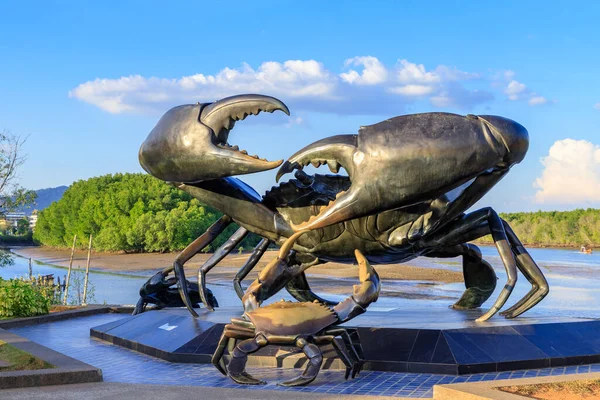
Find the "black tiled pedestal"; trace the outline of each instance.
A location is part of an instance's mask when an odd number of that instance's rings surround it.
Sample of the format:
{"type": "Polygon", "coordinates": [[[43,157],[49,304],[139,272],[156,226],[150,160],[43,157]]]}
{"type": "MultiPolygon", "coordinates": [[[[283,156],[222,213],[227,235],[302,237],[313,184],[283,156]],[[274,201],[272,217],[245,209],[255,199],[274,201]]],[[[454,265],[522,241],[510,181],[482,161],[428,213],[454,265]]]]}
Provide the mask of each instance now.
{"type": "MultiPolygon", "coordinates": [[[[353,337],[360,340],[366,369],[386,371],[452,374],[477,373],[548,367],[600,362],[600,320],[568,318],[534,318],[522,317],[510,321],[497,316],[485,323],[476,323],[475,319],[482,313],[478,310],[462,311],[446,309],[408,310],[371,308],[367,313],[345,324],[353,337]]],[[[232,318],[241,315],[241,308],[221,308],[214,312],[201,309],[199,318],[193,319],[185,309],[151,311],[90,329],[90,336],[173,362],[208,363],[220,337],[224,326],[232,318]]],[[[250,357],[250,365],[271,366],[302,367],[306,359],[293,348],[268,346],[250,357]]],[[[324,347],[325,359],[324,368],[343,368],[331,349],[324,347]]]]}

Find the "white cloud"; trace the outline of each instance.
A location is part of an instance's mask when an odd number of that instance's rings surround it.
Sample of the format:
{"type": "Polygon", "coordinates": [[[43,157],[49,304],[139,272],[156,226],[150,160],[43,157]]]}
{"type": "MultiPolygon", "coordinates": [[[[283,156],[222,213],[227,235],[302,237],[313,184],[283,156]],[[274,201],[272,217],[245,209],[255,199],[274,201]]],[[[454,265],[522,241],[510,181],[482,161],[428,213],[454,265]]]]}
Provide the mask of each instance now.
{"type": "Polygon", "coordinates": [[[301,117],[290,117],[287,122],[286,125],[287,128],[297,125],[303,125],[305,124],[305,120],[301,117]]]}
{"type": "MultiPolygon", "coordinates": [[[[461,71],[456,68],[443,65],[438,65],[434,71],[427,71],[423,64],[415,64],[403,59],[398,61],[395,74],[397,78],[397,82],[403,85],[387,88],[388,92],[408,96],[420,97],[433,94],[429,102],[436,107],[443,107],[456,106],[460,109],[463,104],[462,97],[459,105],[455,100],[460,96],[453,96],[456,92],[452,93],[447,87],[455,82],[465,81],[479,78],[478,74],[461,71]]],[[[462,91],[461,95],[470,95],[466,91],[462,91]]],[[[482,99],[483,102],[491,99],[491,95],[489,99],[482,99]]]]}
{"type": "Polygon", "coordinates": [[[528,104],[533,106],[538,105],[545,104],[549,101],[544,97],[542,96],[534,96],[529,99],[528,104]]]}
{"type": "Polygon", "coordinates": [[[537,178],[534,185],[538,190],[535,196],[536,202],[541,203],[564,204],[575,204],[600,202],[600,146],[584,140],[565,139],[555,142],[549,151],[549,155],[541,160],[544,167],[541,177],[537,178]]]}
{"type": "Polygon", "coordinates": [[[526,93],[526,85],[515,80],[511,80],[508,84],[504,92],[506,93],[509,99],[509,100],[516,101],[514,100],[519,100],[521,96],[525,93],[526,93]]]}
{"type": "Polygon", "coordinates": [[[493,99],[493,97],[489,92],[482,90],[468,90],[461,85],[453,84],[449,84],[436,95],[430,98],[430,102],[433,106],[441,108],[455,107],[458,108],[469,109],[478,104],[484,103],[493,99]],[[460,104],[456,103],[456,99],[460,99],[460,104]]]}
{"type": "Polygon", "coordinates": [[[427,72],[423,64],[418,65],[410,62],[406,60],[400,60],[397,73],[398,82],[405,84],[417,83],[426,84],[435,84],[441,81],[439,74],[432,72],[427,72]]]}
{"type": "Polygon", "coordinates": [[[600,103],[596,103],[594,106],[595,109],[600,110],[600,103]]]}
{"type": "Polygon", "coordinates": [[[478,79],[480,78],[480,75],[476,73],[472,73],[461,71],[454,67],[451,68],[444,65],[440,65],[436,68],[435,72],[442,80],[449,81],[462,81],[478,79]]]}
{"type": "Polygon", "coordinates": [[[408,96],[422,96],[430,94],[436,89],[432,86],[423,85],[415,84],[410,84],[403,86],[393,87],[389,89],[389,92],[403,95],[408,96]]]}
{"type": "Polygon", "coordinates": [[[484,88],[472,89],[465,86],[466,82],[481,79],[478,74],[443,65],[427,70],[425,66],[401,58],[395,66],[387,67],[376,57],[362,56],[348,59],[345,63],[346,72],[334,73],[317,60],[289,60],[281,63],[273,61],[264,62],[255,69],[246,63],[238,68],[226,67],[214,74],[199,73],[174,79],[135,75],[113,79],[96,79],[81,84],[69,92],[69,96],[91,104],[111,113],[157,113],[177,104],[211,101],[238,93],[262,93],[279,97],[294,109],[338,113],[386,114],[390,112],[401,113],[406,105],[425,98],[435,107],[454,107],[460,109],[468,109],[493,99],[493,95],[484,88]]]}
{"type": "Polygon", "coordinates": [[[363,57],[355,57],[345,61],[345,66],[353,65],[354,66],[363,66],[363,71],[359,74],[356,70],[351,70],[347,73],[341,73],[340,76],[342,80],[350,84],[365,85],[375,85],[386,81],[387,77],[387,70],[383,64],[376,58],[371,56],[367,56],[363,57]]]}
{"type": "Polygon", "coordinates": [[[514,71],[510,70],[505,70],[503,73],[504,78],[508,81],[514,80],[513,79],[516,74],[514,71]]]}
{"type": "Polygon", "coordinates": [[[553,101],[532,91],[527,85],[515,79],[516,73],[510,69],[493,73],[492,87],[498,88],[502,87],[505,95],[507,96],[508,100],[515,101],[526,101],[531,106],[535,106],[544,104],[555,103],[553,101]]]}
{"type": "Polygon", "coordinates": [[[145,78],[138,75],[113,79],[98,79],[81,84],[69,92],[69,96],[88,102],[112,113],[133,112],[131,111],[143,112],[153,108],[157,105],[164,109],[164,104],[175,104],[183,102],[212,101],[236,93],[268,92],[285,95],[289,98],[318,97],[332,98],[336,82],[322,64],[312,60],[303,61],[291,60],[283,63],[265,62],[256,71],[244,63],[240,69],[225,68],[215,75],[196,74],[178,79],[145,78]]]}

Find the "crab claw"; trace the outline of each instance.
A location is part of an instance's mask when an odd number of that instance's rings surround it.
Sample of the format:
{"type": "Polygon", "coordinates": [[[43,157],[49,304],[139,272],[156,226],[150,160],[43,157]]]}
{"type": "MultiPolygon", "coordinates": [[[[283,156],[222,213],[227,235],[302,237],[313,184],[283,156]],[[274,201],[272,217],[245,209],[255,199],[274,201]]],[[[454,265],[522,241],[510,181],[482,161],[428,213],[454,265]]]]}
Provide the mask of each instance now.
{"type": "Polygon", "coordinates": [[[296,268],[290,268],[288,264],[288,256],[298,238],[306,232],[302,231],[296,233],[291,236],[284,242],[279,251],[278,256],[267,264],[260,272],[258,278],[250,284],[242,297],[242,302],[246,313],[254,310],[259,307],[262,301],[270,297],[285,287],[288,282],[299,274],[303,270],[296,268]]]}
{"type": "Polygon", "coordinates": [[[525,128],[514,121],[496,116],[463,116],[445,113],[427,113],[401,116],[386,120],[374,125],[361,127],[357,135],[339,135],[320,140],[301,149],[282,165],[277,175],[278,179],[285,174],[312,164],[318,166],[327,163],[335,173],[342,166],[347,172],[352,184],[348,190],[338,193],[335,200],[320,210],[319,214],[300,224],[290,224],[294,231],[321,229],[333,224],[426,201],[447,194],[480,175],[482,171],[505,170],[523,160],[528,148],[528,134],[525,128]]]}
{"type": "Polygon", "coordinates": [[[372,303],[377,301],[381,288],[379,275],[360,251],[356,248],[355,255],[358,264],[360,285],[353,285],[353,294],[344,301],[333,307],[341,322],[346,322],[365,312],[367,307],[372,303]]]}
{"type": "Polygon", "coordinates": [[[229,97],[210,104],[202,104],[184,105],[172,108],[164,114],[142,145],[139,152],[139,160],[142,167],[150,174],[164,181],[191,183],[237,175],[252,173],[272,169],[281,165],[282,161],[269,161],[250,155],[244,150],[228,144],[228,136],[236,121],[243,120],[249,115],[256,115],[263,111],[271,113],[279,109],[289,116],[289,110],[284,103],[274,97],[252,94],[229,97]]]}

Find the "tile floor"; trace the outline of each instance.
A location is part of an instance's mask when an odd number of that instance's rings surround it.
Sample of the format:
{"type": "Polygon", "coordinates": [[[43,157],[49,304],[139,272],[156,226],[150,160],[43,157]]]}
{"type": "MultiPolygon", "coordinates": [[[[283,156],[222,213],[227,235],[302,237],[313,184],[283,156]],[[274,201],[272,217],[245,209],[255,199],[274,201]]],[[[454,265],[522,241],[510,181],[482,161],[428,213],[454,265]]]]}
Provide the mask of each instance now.
{"type": "MultiPolygon", "coordinates": [[[[74,358],[102,369],[105,382],[163,384],[239,388],[236,384],[216,371],[212,365],[172,363],[155,358],[90,338],[88,329],[124,317],[118,314],[103,314],[26,327],[10,329],[15,333],[74,358]]],[[[267,386],[246,386],[247,389],[290,390],[305,392],[353,395],[396,396],[419,398],[431,398],[434,384],[444,384],[471,381],[478,381],[595,372],[600,372],[600,364],[494,373],[478,374],[457,376],[445,375],[364,371],[354,380],[344,381],[342,371],[322,371],[315,382],[308,386],[296,388],[286,388],[275,385],[279,381],[289,379],[300,372],[277,369],[248,369],[253,375],[268,382],[267,386]]]]}

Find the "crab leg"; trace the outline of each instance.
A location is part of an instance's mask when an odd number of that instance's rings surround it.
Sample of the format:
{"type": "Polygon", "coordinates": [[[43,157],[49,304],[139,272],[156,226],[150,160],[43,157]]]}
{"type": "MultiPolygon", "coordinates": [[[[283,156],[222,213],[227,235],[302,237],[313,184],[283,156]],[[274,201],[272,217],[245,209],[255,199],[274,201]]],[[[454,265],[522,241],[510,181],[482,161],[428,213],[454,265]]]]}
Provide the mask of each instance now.
{"type": "Polygon", "coordinates": [[[228,215],[224,215],[207,229],[208,230],[189,245],[179,254],[174,262],[173,267],[167,267],[164,272],[173,270],[176,278],[179,292],[183,302],[193,317],[198,317],[198,315],[193,308],[189,295],[183,265],[210,243],[233,221],[228,215]]]}
{"type": "MultiPolygon", "coordinates": [[[[326,333],[327,334],[335,336],[340,336],[345,345],[345,349],[348,354],[346,355],[339,345],[339,343],[334,339],[332,343],[338,354],[344,354],[344,356],[348,357],[351,363],[349,367],[346,371],[345,378],[346,380],[351,375],[352,380],[358,374],[362,368],[363,361],[356,351],[356,350],[348,333],[345,328],[339,328],[335,329],[327,330],[326,333]]],[[[339,357],[343,360],[342,356],[339,357]]]]}
{"type": "Polygon", "coordinates": [[[543,274],[535,262],[524,247],[512,229],[505,220],[503,223],[505,229],[519,268],[528,281],[532,284],[532,289],[520,300],[514,305],[508,309],[499,314],[508,318],[514,318],[530,309],[542,300],[549,292],[549,286],[543,274]]]}
{"type": "Polygon", "coordinates": [[[484,208],[466,215],[446,227],[447,234],[430,238],[422,244],[426,247],[435,247],[443,244],[448,245],[463,243],[474,240],[491,233],[493,239],[501,259],[505,267],[507,275],[507,282],[492,307],[483,315],[476,320],[478,322],[486,321],[498,312],[506,302],[512,291],[517,279],[517,265],[502,221],[496,212],[490,208],[484,208]]]}
{"type": "MultiPolygon", "coordinates": [[[[333,306],[338,303],[321,298],[311,290],[304,271],[290,280],[286,285],[286,289],[290,295],[300,302],[310,302],[317,301],[322,304],[333,306]]],[[[310,261],[304,263],[299,260],[295,251],[292,251],[289,257],[290,261],[290,265],[297,265],[303,271],[313,266],[324,263],[321,260],[315,257],[310,261]]]]}
{"type": "Polygon", "coordinates": [[[318,347],[314,344],[308,343],[304,338],[298,338],[295,345],[302,350],[308,359],[308,364],[301,376],[278,384],[282,386],[302,386],[314,381],[320,370],[323,360],[322,354],[318,347]]]}
{"type": "Polygon", "coordinates": [[[219,341],[215,351],[211,359],[211,363],[224,375],[227,376],[227,370],[222,366],[221,362],[225,349],[231,338],[226,335],[224,331],[219,341]]]}
{"type": "Polygon", "coordinates": [[[132,315],[137,315],[142,313],[145,312],[147,304],[149,304],[142,298],[140,298],[136,304],[136,305],[132,313],[132,315]]]}
{"type": "MultiPolygon", "coordinates": [[[[221,361],[226,347],[231,343],[234,346],[235,339],[246,339],[254,337],[254,326],[250,322],[234,318],[230,324],[225,325],[223,332],[216,349],[211,359],[211,362],[222,374],[227,376],[227,370],[223,366],[221,361]]],[[[234,352],[232,348],[230,352],[234,352]]]]}
{"type": "Polygon", "coordinates": [[[233,285],[237,295],[241,300],[244,295],[244,291],[242,288],[241,283],[246,276],[250,273],[262,257],[267,249],[271,242],[269,239],[262,239],[254,249],[252,253],[244,265],[243,265],[235,276],[233,281],[233,285]]]}
{"type": "Polygon", "coordinates": [[[206,290],[206,274],[213,268],[226,256],[247,236],[248,232],[244,227],[240,227],[225,243],[216,250],[213,254],[198,270],[198,278],[199,292],[203,303],[208,310],[214,311],[213,305],[207,300],[206,290]]]}
{"type": "Polygon", "coordinates": [[[345,376],[346,381],[350,375],[354,365],[347,354],[344,351],[338,342],[334,338],[331,343],[338,356],[342,361],[346,367],[345,376]]]}
{"type": "Polygon", "coordinates": [[[438,221],[437,226],[441,226],[446,223],[453,220],[461,215],[463,211],[469,209],[478,201],[494,186],[509,172],[509,169],[501,168],[499,169],[495,169],[477,176],[471,185],[470,185],[464,190],[460,196],[453,201],[445,212],[444,216],[438,221]]]}
{"type": "Polygon", "coordinates": [[[245,340],[238,344],[233,351],[231,359],[227,368],[228,370],[228,376],[237,383],[252,385],[266,384],[266,382],[257,379],[253,377],[245,371],[245,366],[247,362],[248,355],[255,352],[268,343],[265,337],[261,335],[257,335],[257,337],[245,340]]]}
{"type": "Polygon", "coordinates": [[[481,252],[478,247],[472,244],[461,244],[432,252],[425,255],[426,257],[443,258],[450,258],[459,256],[463,256],[463,272],[466,289],[462,296],[452,307],[456,309],[472,309],[480,307],[493,293],[495,289],[497,281],[496,275],[492,267],[487,261],[483,260],[481,252]]]}
{"type": "Polygon", "coordinates": [[[375,270],[360,251],[356,248],[355,255],[358,262],[360,285],[354,285],[354,293],[345,300],[337,304],[333,309],[336,313],[341,323],[345,322],[365,312],[367,307],[373,302],[377,301],[381,288],[379,276],[375,270]]]}
{"type": "MultiPolygon", "coordinates": [[[[303,272],[287,282],[286,289],[290,295],[300,302],[312,302],[317,301],[322,304],[330,306],[337,304],[336,302],[324,299],[316,294],[311,290],[304,272],[303,272]]],[[[303,270],[314,265],[320,264],[320,262],[315,263],[301,264],[300,268],[303,270]]]]}

